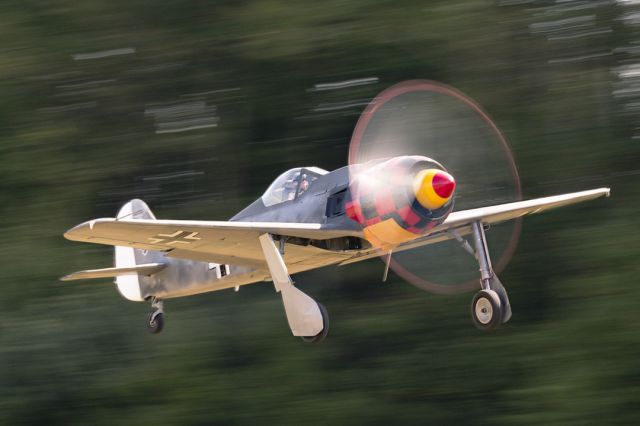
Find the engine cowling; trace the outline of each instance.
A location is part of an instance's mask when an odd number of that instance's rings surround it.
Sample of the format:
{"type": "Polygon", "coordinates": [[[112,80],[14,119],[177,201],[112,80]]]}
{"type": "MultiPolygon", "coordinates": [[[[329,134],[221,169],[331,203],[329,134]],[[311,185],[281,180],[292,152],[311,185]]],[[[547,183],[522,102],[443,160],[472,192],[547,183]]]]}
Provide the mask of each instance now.
{"type": "Polygon", "coordinates": [[[358,222],[363,228],[365,238],[375,247],[390,249],[400,244],[425,235],[434,227],[444,221],[453,208],[453,196],[456,184],[454,179],[441,164],[429,158],[421,156],[402,156],[361,165],[353,166],[348,198],[345,204],[345,211],[348,217],[358,222]]]}

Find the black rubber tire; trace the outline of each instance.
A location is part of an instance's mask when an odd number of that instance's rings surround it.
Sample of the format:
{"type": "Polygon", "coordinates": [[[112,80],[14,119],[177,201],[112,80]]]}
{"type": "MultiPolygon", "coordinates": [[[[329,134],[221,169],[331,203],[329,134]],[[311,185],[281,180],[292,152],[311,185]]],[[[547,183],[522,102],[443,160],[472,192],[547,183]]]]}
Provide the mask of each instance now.
{"type": "Polygon", "coordinates": [[[502,323],[503,313],[501,300],[498,294],[492,290],[480,290],[474,297],[471,306],[471,314],[474,325],[479,329],[485,331],[493,330],[499,327],[502,323]]]}
{"type": "Polygon", "coordinates": [[[329,318],[328,313],[325,307],[320,303],[316,302],[320,310],[322,316],[323,322],[323,328],[321,332],[314,336],[302,336],[301,339],[306,343],[319,343],[323,341],[326,337],[329,331],[329,318]]]}
{"type": "Polygon", "coordinates": [[[164,326],[164,315],[161,313],[157,314],[152,321],[153,312],[148,315],[147,322],[147,328],[149,332],[153,334],[157,334],[161,332],[164,326]]]}

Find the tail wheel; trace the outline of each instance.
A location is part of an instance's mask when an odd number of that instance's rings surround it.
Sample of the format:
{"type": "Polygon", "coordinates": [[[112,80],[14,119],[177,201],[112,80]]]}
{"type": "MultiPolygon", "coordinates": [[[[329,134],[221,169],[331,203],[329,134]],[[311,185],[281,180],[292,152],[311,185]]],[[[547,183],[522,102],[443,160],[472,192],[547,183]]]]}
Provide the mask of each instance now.
{"type": "Polygon", "coordinates": [[[321,313],[323,321],[323,328],[321,332],[314,336],[308,336],[310,337],[304,336],[300,338],[306,343],[319,343],[325,339],[329,331],[329,318],[328,313],[323,304],[317,303],[321,313]]]}
{"type": "Polygon", "coordinates": [[[164,314],[160,313],[153,312],[149,314],[147,322],[147,327],[150,333],[155,334],[159,333],[162,331],[164,324],[164,314]]]}
{"type": "Polygon", "coordinates": [[[471,308],[471,312],[473,321],[476,327],[482,330],[490,330],[495,329],[501,325],[503,315],[501,302],[497,293],[492,290],[481,290],[474,296],[471,308]]]}

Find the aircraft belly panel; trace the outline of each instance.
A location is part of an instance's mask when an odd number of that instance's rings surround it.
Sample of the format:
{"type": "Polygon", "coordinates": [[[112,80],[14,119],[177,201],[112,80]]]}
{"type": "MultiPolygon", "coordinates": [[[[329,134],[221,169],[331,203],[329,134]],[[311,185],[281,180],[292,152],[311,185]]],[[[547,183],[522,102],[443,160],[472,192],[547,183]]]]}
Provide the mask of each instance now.
{"type": "Polygon", "coordinates": [[[167,253],[166,256],[173,258],[191,260],[203,262],[212,262],[247,267],[255,269],[266,269],[266,264],[263,258],[248,257],[238,253],[229,254],[216,252],[215,253],[185,250],[174,250],[167,253]]]}
{"type": "MultiPolygon", "coordinates": [[[[238,266],[232,263],[225,265],[229,269],[229,273],[223,277],[219,277],[215,270],[210,269],[212,264],[203,261],[185,260],[172,257],[166,257],[168,264],[164,270],[149,277],[141,277],[141,290],[144,297],[153,296],[161,298],[173,298],[227,289],[259,282],[270,281],[270,276],[267,268],[238,266]]],[[[333,252],[311,246],[299,246],[290,244],[286,246],[284,259],[291,274],[293,274],[339,263],[352,258],[355,253],[343,252],[333,252]]],[[[221,266],[216,263],[217,267],[221,266]]]]}
{"type": "Polygon", "coordinates": [[[195,280],[188,283],[183,283],[165,288],[163,292],[156,295],[161,298],[173,298],[199,294],[228,289],[236,287],[265,281],[269,275],[268,271],[260,270],[254,270],[241,273],[233,274],[218,280],[200,281],[195,280]]]}

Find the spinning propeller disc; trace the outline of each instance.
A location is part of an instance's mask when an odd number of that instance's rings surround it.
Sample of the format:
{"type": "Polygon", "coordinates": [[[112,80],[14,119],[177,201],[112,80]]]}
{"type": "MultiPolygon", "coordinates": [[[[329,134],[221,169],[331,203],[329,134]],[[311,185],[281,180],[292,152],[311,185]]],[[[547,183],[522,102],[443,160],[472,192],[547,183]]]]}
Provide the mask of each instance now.
{"type": "MultiPolygon", "coordinates": [[[[510,146],[496,125],[477,103],[456,89],[434,81],[413,80],[400,83],[383,91],[370,103],[360,117],[353,134],[349,149],[349,165],[361,164],[371,160],[404,155],[421,155],[429,157],[442,164],[457,182],[454,211],[516,201],[522,198],[519,176],[510,146]]],[[[453,240],[393,254],[391,269],[415,286],[436,293],[456,293],[478,288],[478,268],[475,259],[462,250],[458,242],[453,240]]],[[[495,270],[497,274],[506,266],[515,251],[521,230],[521,219],[505,224],[500,224],[487,233],[495,270]]]]}

